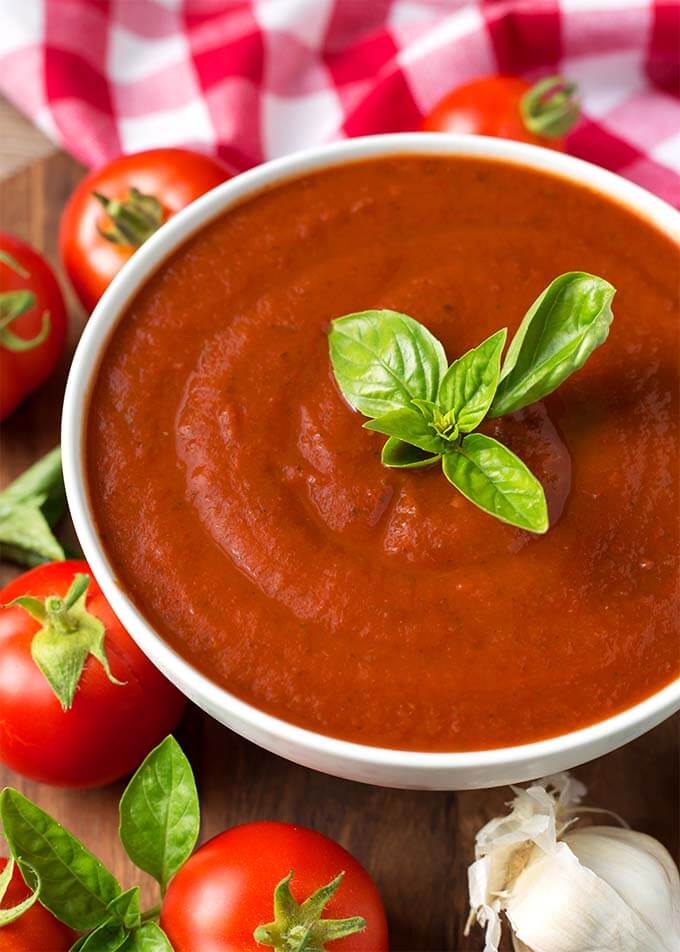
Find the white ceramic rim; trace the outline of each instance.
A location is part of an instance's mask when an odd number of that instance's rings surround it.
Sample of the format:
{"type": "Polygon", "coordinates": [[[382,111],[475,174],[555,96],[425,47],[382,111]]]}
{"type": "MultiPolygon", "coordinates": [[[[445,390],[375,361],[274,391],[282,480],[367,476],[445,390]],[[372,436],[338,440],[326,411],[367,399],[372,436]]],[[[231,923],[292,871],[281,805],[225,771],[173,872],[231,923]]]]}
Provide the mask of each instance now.
{"type": "Polygon", "coordinates": [[[199,705],[224,713],[225,722],[250,723],[254,732],[272,739],[270,750],[292,745],[300,751],[350,764],[403,771],[405,776],[423,772],[468,771],[525,764],[531,761],[568,755],[572,763],[579,763],[579,754],[599,744],[609,750],[618,745],[614,738],[629,739],[643,733],[680,708],[680,678],[623,712],[579,730],[525,745],[463,752],[421,752],[368,746],[335,738],[291,724],[236,697],[196,669],[157,634],[121,588],[96,533],[88,499],[83,447],[84,423],[90,388],[102,351],[120,314],[141,286],[164,260],[205,224],[262,189],[315,170],[365,158],[405,154],[460,155],[509,162],[547,172],[581,184],[614,199],[680,242],[680,213],[647,191],[597,166],[552,150],[501,139],[433,133],[396,133],[347,140],[307,150],[265,163],[220,185],[169,220],[135,254],[108,287],[91,316],[74,355],[65,393],[62,423],[63,466],[69,507],[81,546],[97,580],[120,620],[147,656],[199,705]]]}

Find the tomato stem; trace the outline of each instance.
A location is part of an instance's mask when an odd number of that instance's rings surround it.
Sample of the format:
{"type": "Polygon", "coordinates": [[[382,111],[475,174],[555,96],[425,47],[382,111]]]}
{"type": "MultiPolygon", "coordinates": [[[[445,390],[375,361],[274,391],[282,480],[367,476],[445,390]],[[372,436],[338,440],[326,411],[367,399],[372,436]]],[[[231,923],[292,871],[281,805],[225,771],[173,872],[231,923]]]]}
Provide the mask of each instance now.
{"type": "Polygon", "coordinates": [[[130,187],[127,198],[121,200],[111,199],[96,191],[92,193],[104,209],[112,225],[108,229],[99,226],[98,230],[103,237],[115,244],[132,247],[140,247],[162,224],[164,217],[162,206],[155,196],[144,194],[134,187],[130,187]]]}
{"type": "Polygon", "coordinates": [[[351,935],[366,928],[366,921],[359,916],[338,920],[320,918],[324,909],[341,884],[345,874],[341,872],[334,880],[320,888],[299,905],[290,891],[290,883],[294,875],[293,870],[277,884],[274,893],[274,921],[256,928],[253,935],[256,942],[274,949],[278,952],[303,952],[306,948],[324,952],[326,943],[351,935]]]}
{"type": "MultiPolygon", "coordinates": [[[[25,352],[41,345],[49,337],[50,325],[49,312],[45,311],[42,316],[41,328],[33,338],[27,339],[19,337],[8,329],[9,324],[34,306],[36,301],[34,293],[27,289],[19,289],[0,293],[0,346],[12,352],[25,352]]],[[[5,252],[0,252],[0,261],[25,280],[31,276],[13,257],[5,252]]]]}
{"type": "Polygon", "coordinates": [[[26,280],[30,277],[30,273],[24,269],[14,257],[3,251],[0,251],[0,261],[7,265],[12,270],[26,280]]]}
{"type": "Polygon", "coordinates": [[[35,305],[35,297],[31,291],[12,291],[0,294],[0,346],[12,352],[25,352],[40,346],[48,338],[50,331],[50,320],[48,311],[43,312],[40,330],[31,338],[27,339],[19,337],[10,330],[8,325],[35,305]]]}
{"type": "Polygon", "coordinates": [[[65,600],[57,596],[49,596],[45,599],[46,623],[51,626],[55,634],[60,635],[69,635],[76,631],[78,627],[78,623],[69,613],[65,600]]]}
{"type": "Polygon", "coordinates": [[[539,81],[526,92],[520,102],[520,112],[525,126],[532,134],[550,139],[559,138],[567,133],[576,123],[580,114],[580,103],[576,84],[558,76],[552,76],[539,81]]]}

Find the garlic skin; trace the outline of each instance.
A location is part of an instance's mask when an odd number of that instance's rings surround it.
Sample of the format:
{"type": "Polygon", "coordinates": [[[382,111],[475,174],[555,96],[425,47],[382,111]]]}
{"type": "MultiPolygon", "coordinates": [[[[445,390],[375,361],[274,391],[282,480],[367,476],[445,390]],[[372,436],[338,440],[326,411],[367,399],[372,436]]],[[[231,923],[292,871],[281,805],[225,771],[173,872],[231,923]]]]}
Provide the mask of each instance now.
{"type": "Polygon", "coordinates": [[[469,867],[471,918],[486,926],[485,952],[498,952],[503,912],[511,925],[515,952],[680,952],[680,877],[670,854],[650,836],[614,826],[596,826],[574,829],[576,807],[586,789],[567,774],[559,774],[527,789],[512,788],[516,795],[508,815],[491,820],[476,836],[476,862],[469,867]]]}

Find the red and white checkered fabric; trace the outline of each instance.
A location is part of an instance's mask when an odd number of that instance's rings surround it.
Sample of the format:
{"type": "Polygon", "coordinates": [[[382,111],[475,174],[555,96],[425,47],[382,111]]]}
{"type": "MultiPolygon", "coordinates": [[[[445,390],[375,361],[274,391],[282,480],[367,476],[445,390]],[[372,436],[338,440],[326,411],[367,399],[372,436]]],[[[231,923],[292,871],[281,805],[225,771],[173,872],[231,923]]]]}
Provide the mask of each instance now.
{"type": "Polygon", "coordinates": [[[117,154],[160,145],[182,144],[217,153],[240,169],[299,148],[347,136],[418,128],[422,116],[449,89],[474,77],[497,72],[520,74],[530,78],[558,71],[579,83],[585,116],[569,138],[568,151],[620,173],[680,206],[680,3],[675,0],[0,0],[0,89],[57,142],[88,165],[97,165],[117,154]]]}

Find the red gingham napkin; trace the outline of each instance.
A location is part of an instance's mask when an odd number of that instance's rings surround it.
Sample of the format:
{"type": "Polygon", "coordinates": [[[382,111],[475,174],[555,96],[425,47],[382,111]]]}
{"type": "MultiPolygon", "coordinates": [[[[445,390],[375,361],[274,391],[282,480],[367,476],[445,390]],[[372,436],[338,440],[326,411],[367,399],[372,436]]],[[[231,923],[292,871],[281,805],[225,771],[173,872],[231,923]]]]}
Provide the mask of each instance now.
{"type": "Polygon", "coordinates": [[[160,145],[183,144],[218,153],[240,169],[299,148],[347,136],[418,128],[422,116],[449,89],[478,75],[501,72],[533,77],[558,72],[578,82],[584,103],[584,118],[569,137],[568,151],[626,176],[680,206],[680,3],[675,0],[0,0],[0,89],[46,133],[87,165],[97,165],[117,154],[160,145]]]}

